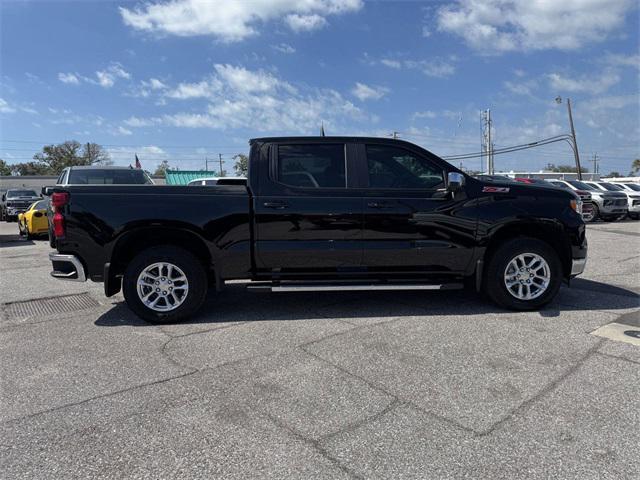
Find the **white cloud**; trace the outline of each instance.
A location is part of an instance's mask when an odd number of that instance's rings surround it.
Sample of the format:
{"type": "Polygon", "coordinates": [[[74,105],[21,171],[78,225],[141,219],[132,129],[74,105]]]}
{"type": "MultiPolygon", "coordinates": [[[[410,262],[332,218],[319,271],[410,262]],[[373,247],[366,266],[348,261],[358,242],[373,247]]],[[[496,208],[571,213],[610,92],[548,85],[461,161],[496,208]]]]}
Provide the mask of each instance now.
{"type": "Polygon", "coordinates": [[[356,81],[355,87],[350,92],[361,101],[372,100],[377,100],[383,97],[389,91],[387,88],[378,86],[370,86],[356,81]]]}
{"type": "Polygon", "coordinates": [[[148,82],[143,81],[142,84],[154,90],[166,89],[167,88],[165,84],[161,81],[160,80],[155,78],[151,78],[148,82]]]}
{"type": "Polygon", "coordinates": [[[131,117],[124,122],[127,127],[138,128],[153,126],[167,126],[187,128],[204,128],[223,129],[244,128],[261,132],[292,132],[307,133],[318,130],[321,120],[328,124],[336,125],[346,119],[359,120],[375,120],[332,89],[297,88],[271,73],[261,70],[251,70],[238,66],[216,64],[213,74],[199,82],[189,84],[183,83],[167,91],[164,98],[181,100],[199,98],[206,101],[205,107],[199,111],[188,111],[145,118],[131,117]]]}
{"type": "Polygon", "coordinates": [[[225,42],[237,42],[258,34],[258,27],[267,22],[283,18],[286,24],[295,31],[310,30],[324,26],[327,22],[325,16],[336,15],[359,10],[362,6],[362,0],[254,0],[250,2],[231,0],[210,1],[202,0],[172,0],[167,2],[145,3],[131,9],[120,7],[119,11],[125,24],[137,30],[177,36],[211,35],[225,42]]]}
{"type": "Polygon", "coordinates": [[[629,55],[619,54],[608,54],[604,59],[604,63],[614,67],[631,67],[635,68],[640,69],[640,54],[629,55]]]}
{"type": "Polygon", "coordinates": [[[551,88],[558,92],[585,92],[595,94],[601,93],[606,91],[612,86],[616,84],[620,81],[619,75],[614,72],[609,71],[600,73],[591,77],[571,77],[556,73],[552,73],[547,75],[549,82],[551,88]]]}
{"type": "Polygon", "coordinates": [[[433,119],[437,117],[437,113],[433,111],[429,110],[425,110],[427,111],[416,112],[413,114],[412,119],[419,119],[426,118],[433,119]]]}
{"type": "Polygon", "coordinates": [[[129,136],[133,134],[134,133],[130,130],[121,126],[119,126],[116,131],[119,135],[129,136]]]}
{"type": "Polygon", "coordinates": [[[167,92],[166,96],[170,98],[185,100],[185,99],[202,98],[208,98],[214,95],[221,87],[221,83],[216,79],[209,80],[205,80],[195,83],[181,83],[174,89],[167,92]]]}
{"type": "Polygon", "coordinates": [[[62,83],[69,84],[78,85],[80,82],[80,80],[77,75],[76,75],[72,73],[62,73],[62,72],[58,74],[58,78],[62,83]]]}
{"type": "Polygon", "coordinates": [[[454,55],[447,58],[434,57],[428,60],[416,60],[397,58],[384,58],[378,61],[370,59],[369,64],[374,65],[378,63],[387,67],[395,69],[402,69],[402,68],[419,70],[427,76],[438,78],[444,78],[453,75],[456,70],[455,62],[458,60],[454,55]]]}
{"type": "Polygon", "coordinates": [[[391,59],[383,59],[379,61],[381,62],[380,63],[390,68],[398,69],[402,68],[402,64],[400,61],[391,59]]]}
{"type": "Polygon", "coordinates": [[[111,88],[115,83],[118,78],[125,79],[130,79],[130,74],[123,69],[121,65],[117,63],[112,63],[107,69],[95,72],[97,79],[97,83],[101,86],[105,88],[111,88]]]}
{"type": "Polygon", "coordinates": [[[532,95],[535,88],[537,88],[538,84],[536,80],[526,80],[521,82],[505,81],[504,86],[513,93],[520,95],[532,95]]]}
{"type": "Polygon", "coordinates": [[[290,14],[285,17],[285,21],[290,28],[295,32],[307,31],[311,31],[323,28],[328,24],[327,20],[323,17],[317,14],[306,15],[294,14],[290,14]]]}
{"type": "Polygon", "coordinates": [[[519,51],[549,49],[572,50],[594,42],[603,41],[610,33],[616,33],[623,23],[626,14],[634,8],[634,2],[630,0],[574,0],[552,1],[510,0],[458,0],[456,4],[442,7],[437,11],[437,22],[439,30],[451,33],[462,37],[470,47],[483,52],[493,54],[509,51],[519,51]]]}
{"type": "Polygon", "coordinates": [[[16,109],[9,105],[4,99],[0,98],[0,113],[13,113],[17,110],[16,109]]]}
{"type": "Polygon", "coordinates": [[[285,43],[281,43],[277,45],[272,45],[272,48],[279,52],[287,54],[292,54],[296,52],[296,49],[290,45],[285,43]]]}

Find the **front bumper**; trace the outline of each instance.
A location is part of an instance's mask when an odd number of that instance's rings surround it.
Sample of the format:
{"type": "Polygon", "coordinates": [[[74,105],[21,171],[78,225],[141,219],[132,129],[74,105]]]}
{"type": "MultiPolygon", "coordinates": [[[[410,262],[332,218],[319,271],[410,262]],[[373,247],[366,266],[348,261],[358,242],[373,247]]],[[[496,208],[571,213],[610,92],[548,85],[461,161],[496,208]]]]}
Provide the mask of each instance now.
{"type": "Polygon", "coordinates": [[[572,261],[571,276],[575,276],[579,275],[583,273],[586,266],[587,260],[586,256],[585,258],[573,259],[572,261]]]}
{"type": "Polygon", "coordinates": [[[60,279],[81,282],[86,281],[86,273],[83,265],[79,258],[74,255],[55,253],[53,252],[49,254],[49,258],[53,266],[53,271],[49,273],[52,277],[60,279]]]}

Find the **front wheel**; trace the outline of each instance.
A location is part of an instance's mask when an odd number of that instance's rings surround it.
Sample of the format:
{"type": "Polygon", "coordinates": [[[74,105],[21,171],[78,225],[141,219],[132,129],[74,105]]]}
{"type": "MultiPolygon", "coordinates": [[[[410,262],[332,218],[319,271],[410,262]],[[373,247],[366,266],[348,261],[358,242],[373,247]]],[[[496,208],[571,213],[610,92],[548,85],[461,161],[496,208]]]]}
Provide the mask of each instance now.
{"type": "Polygon", "coordinates": [[[181,321],[196,313],[205,299],[208,287],[206,272],[201,262],[189,252],[181,248],[172,246],[157,246],[143,251],[132,260],[125,271],[123,282],[123,293],[128,306],[138,317],[153,323],[165,324],[181,321]]]}
{"type": "Polygon", "coordinates": [[[536,239],[523,237],[510,240],[498,247],[490,259],[487,267],[484,285],[485,291],[494,302],[503,307],[515,310],[534,310],[540,308],[552,300],[560,289],[562,277],[562,267],[556,251],[548,244],[536,239]]]}

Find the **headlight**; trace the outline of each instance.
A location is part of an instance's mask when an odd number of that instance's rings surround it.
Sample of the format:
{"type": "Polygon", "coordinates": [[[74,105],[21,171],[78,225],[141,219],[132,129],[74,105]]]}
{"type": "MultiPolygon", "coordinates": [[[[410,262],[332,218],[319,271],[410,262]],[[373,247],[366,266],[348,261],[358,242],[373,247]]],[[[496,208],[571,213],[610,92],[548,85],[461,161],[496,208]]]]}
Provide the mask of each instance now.
{"type": "Polygon", "coordinates": [[[570,207],[577,213],[581,215],[582,213],[582,208],[583,204],[581,200],[577,200],[573,199],[575,200],[570,200],[570,207]]]}

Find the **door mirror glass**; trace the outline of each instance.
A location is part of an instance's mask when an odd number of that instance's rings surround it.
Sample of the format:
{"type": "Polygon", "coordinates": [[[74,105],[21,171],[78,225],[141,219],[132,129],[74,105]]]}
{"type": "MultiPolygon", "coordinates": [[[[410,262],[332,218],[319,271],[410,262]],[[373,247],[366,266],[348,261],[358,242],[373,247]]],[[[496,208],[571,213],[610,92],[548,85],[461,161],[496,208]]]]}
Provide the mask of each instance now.
{"type": "Polygon", "coordinates": [[[44,186],[46,187],[42,187],[41,194],[43,196],[50,196],[53,192],[53,188],[55,187],[49,186],[44,186]]]}
{"type": "Polygon", "coordinates": [[[458,172],[449,172],[447,176],[448,183],[447,187],[449,191],[454,192],[462,188],[465,183],[465,179],[464,175],[458,172]]]}

